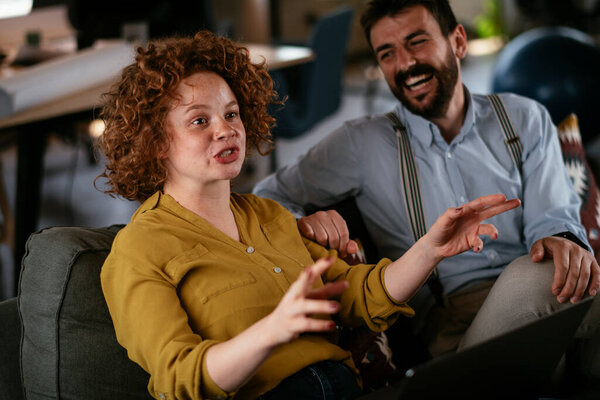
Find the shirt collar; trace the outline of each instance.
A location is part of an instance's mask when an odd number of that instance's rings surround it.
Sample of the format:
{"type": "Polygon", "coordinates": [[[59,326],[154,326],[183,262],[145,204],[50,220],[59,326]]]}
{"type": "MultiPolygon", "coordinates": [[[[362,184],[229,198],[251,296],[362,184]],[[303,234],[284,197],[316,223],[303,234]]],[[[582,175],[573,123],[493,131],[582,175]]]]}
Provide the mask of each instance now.
{"type": "Polygon", "coordinates": [[[158,191],[151,196],[142,203],[141,205],[132,216],[132,220],[136,218],[139,215],[149,210],[153,209],[157,206],[160,201],[161,197],[161,193],[162,192],[158,191]]]}
{"type": "Polygon", "coordinates": [[[438,129],[435,125],[426,119],[422,117],[412,113],[399,102],[394,111],[398,116],[407,129],[408,135],[413,137],[427,147],[431,146],[433,139],[433,129],[438,129]]]}
{"type": "Polygon", "coordinates": [[[459,134],[457,137],[463,138],[467,133],[472,131],[472,128],[475,122],[475,113],[474,106],[470,92],[464,85],[464,96],[467,107],[467,109],[464,120],[463,125],[459,134]]]}
{"type": "MultiPolygon", "coordinates": [[[[418,140],[425,146],[430,147],[435,139],[434,135],[437,135],[438,140],[445,143],[437,126],[430,121],[422,117],[412,113],[399,102],[394,111],[400,118],[407,128],[408,134],[418,140]]],[[[464,136],[471,131],[475,120],[475,113],[470,92],[463,84],[465,101],[467,105],[467,109],[464,122],[460,132],[454,140],[457,143],[463,140],[464,136]]]]}

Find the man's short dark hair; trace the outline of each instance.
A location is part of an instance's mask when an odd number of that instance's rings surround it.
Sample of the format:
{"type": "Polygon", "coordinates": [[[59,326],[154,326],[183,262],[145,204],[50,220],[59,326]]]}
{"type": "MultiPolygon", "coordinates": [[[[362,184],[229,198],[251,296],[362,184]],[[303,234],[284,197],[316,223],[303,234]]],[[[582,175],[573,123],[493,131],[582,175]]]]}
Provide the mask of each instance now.
{"type": "Polygon", "coordinates": [[[448,0],[371,0],[362,15],[361,20],[361,24],[367,40],[371,46],[371,40],[370,35],[373,25],[381,19],[387,16],[393,16],[401,12],[408,7],[419,6],[423,6],[429,11],[439,24],[442,34],[447,37],[454,29],[457,25],[457,21],[453,12],[449,4],[448,0]]]}

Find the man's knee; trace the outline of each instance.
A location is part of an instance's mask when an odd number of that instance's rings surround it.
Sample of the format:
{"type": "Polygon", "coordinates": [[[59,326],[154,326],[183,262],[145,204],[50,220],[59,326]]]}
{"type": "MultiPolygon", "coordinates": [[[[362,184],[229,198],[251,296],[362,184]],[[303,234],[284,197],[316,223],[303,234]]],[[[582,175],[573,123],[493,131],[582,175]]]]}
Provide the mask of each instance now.
{"type": "MultiPolygon", "coordinates": [[[[567,306],[571,303],[559,303],[551,290],[554,274],[554,264],[552,260],[545,260],[539,263],[533,263],[528,255],[520,257],[507,266],[496,282],[486,301],[490,308],[504,310],[505,314],[512,314],[511,309],[515,312],[518,319],[522,318],[523,322],[549,314],[567,306]]],[[[588,338],[600,335],[600,300],[594,299],[593,303],[576,334],[577,337],[588,338]]]]}
{"type": "Polygon", "coordinates": [[[498,306],[505,308],[516,308],[520,310],[516,312],[528,312],[541,313],[554,311],[555,307],[559,305],[551,291],[555,268],[552,260],[546,260],[537,263],[532,262],[529,255],[524,255],[511,262],[499,276],[486,301],[499,303],[498,306]]]}
{"type": "Polygon", "coordinates": [[[498,317],[510,319],[510,316],[515,316],[519,319],[531,317],[532,313],[536,317],[554,312],[560,306],[551,290],[554,273],[554,265],[551,259],[536,263],[532,262],[528,254],[516,259],[508,265],[498,278],[479,313],[485,308],[495,312],[503,311],[498,317]]]}
{"type": "Polygon", "coordinates": [[[550,259],[539,263],[532,262],[528,254],[516,259],[508,265],[498,278],[470,327],[463,338],[460,348],[466,347],[477,343],[513,329],[539,317],[549,314],[562,307],[550,290],[554,274],[554,264],[550,259]]]}

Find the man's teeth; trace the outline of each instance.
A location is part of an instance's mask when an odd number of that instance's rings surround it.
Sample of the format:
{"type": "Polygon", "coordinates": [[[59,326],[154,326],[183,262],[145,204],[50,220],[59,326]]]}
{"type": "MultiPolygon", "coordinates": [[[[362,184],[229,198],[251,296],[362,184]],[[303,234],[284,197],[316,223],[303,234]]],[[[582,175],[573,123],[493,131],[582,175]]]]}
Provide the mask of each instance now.
{"type": "Polygon", "coordinates": [[[423,83],[428,80],[432,76],[427,74],[421,74],[423,75],[412,76],[405,80],[405,85],[410,88],[412,89],[422,83],[423,83]]]}
{"type": "Polygon", "coordinates": [[[228,149],[218,154],[218,157],[221,158],[226,157],[232,154],[233,152],[233,150],[232,149],[228,149]]]}

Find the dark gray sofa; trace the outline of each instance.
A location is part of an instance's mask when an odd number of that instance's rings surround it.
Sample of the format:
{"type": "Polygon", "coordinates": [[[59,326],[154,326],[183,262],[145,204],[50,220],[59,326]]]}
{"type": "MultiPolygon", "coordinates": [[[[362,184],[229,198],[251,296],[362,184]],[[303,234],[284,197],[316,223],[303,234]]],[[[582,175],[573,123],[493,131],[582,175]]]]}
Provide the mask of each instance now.
{"type": "Polygon", "coordinates": [[[0,399],[150,399],[147,389],[148,374],[128,358],[125,350],[117,343],[112,323],[100,286],[100,269],[109,251],[115,235],[122,226],[113,226],[105,228],[93,229],[73,227],[61,227],[46,229],[32,235],[28,240],[22,266],[18,297],[0,302],[0,399]]]}

